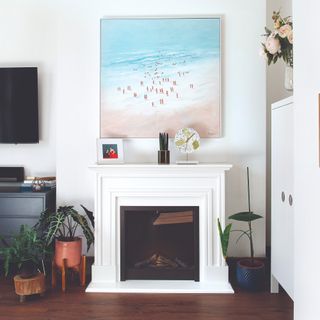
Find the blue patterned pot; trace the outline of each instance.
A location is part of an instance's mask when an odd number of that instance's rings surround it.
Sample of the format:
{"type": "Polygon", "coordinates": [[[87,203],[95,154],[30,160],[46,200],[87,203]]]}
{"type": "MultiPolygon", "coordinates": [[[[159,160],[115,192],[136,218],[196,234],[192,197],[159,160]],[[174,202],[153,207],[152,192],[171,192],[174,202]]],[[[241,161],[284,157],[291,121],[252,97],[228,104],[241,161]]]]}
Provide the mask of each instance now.
{"type": "Polygon", "coordinates": [[[238,285],[242,288],[249,291],[260,291],[265,289],[265,266],[263,262],[259,260],[254,260],[253,266],[250,259],[246,259],[238,261],[237,266],[236,272],[238,285]]]}

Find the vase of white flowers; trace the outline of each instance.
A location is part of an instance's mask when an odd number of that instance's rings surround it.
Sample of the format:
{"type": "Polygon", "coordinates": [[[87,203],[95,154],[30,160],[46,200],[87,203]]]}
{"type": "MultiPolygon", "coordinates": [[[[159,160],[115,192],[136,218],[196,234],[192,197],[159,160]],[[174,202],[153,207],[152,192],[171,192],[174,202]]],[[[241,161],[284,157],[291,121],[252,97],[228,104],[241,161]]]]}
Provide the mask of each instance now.
{"type": "Polygon", "coordinates": [[[261,53],[265,58],[268,64],[275,63],[282,58],[286,65],[285,76],[285,88],[288,90],[293,90],[293,26],[291,16],[283,17],[280,15],[280,11],[277,12],[273,12],[272,19],[274,23],[274,30],[271,30],[266,27],[265,28],[266,33],[262,36],[266,37],[266,39],[262,44],[262,49],[261,53]]]}

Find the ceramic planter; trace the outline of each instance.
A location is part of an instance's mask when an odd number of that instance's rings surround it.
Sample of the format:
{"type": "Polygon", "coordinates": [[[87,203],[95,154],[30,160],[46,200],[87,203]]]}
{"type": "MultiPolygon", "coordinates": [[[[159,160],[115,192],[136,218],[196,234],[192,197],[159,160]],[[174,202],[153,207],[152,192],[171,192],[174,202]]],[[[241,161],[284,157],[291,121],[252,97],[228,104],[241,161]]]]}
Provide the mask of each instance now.
{"type": "Polygon", "coordinates": [[[82,249],[82,239],[76,237],[74,241],[63,241],[56,239],[55,244],[55,257],[54,257],[56,265],[61,268],[63,264],[63,259],[66,259],[66,265],[68,268],[72,268],[76,266],[80,265],[82,249]]]}
{"type": "Polygon", "coordinates": [[[238,285],[242,288],[251,291],[259,291],[265,289],[265,266],[263,262],[259,260],[254,260],[253,266],[250,259],[244,259],[237,262],[237,268],[236,272],[238,285]]]}

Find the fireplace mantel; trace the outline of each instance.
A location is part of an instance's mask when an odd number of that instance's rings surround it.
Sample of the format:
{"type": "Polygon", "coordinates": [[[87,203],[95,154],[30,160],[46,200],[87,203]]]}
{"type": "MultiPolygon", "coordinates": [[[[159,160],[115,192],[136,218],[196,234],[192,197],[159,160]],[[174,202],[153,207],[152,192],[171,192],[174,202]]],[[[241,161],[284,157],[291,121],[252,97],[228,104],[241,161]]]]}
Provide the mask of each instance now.
{"type": "Polygon", "coordinates": [[[89,168],[94,171],[96,176],[95,207],[95,261],[92,267],[92,281],[87,288],[86,292],[125,292],[192,293],[229,293],[233,292],[228,280],[228,270],[221,253],[220,243],[217,226],[218,217],[224,226],[225,216],[225,172],[231,169],[232,165],[228,164],[218,164],[205,163],[196,165],[126,164],[94,165],[89,168]],[[120,206],[199,206],[199,258],[200,282],[186,280],[169,281],[163,280],[134,280],[120,281],[120,206]]]}

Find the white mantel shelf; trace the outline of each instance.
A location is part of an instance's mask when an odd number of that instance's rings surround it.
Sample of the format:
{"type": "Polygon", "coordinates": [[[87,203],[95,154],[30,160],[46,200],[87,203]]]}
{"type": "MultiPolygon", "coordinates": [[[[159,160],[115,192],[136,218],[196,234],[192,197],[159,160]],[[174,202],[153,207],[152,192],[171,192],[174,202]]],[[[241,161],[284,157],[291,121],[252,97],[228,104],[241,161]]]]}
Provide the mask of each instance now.
{"type": "Polygon", "coordinates": [[[171,164],[165,165],[167,164],[148,163],[111,163],[109,164],[96,164],[89,166],[89,168],[96,169],[100,168],[115,167],[122,167],[137,168],[146,167],[153,168],[151,167],[164,168],[182,168],[186,167],[191,168],[201,167],[212,168],[229,168],[229,170],[232,166],[231,164],[219,163],[209,163],[187,164],[171,164]]]}
{"type": "Polygon", "coordinates": [[[119,292],[154,293],[234,293],[228,281],[228,268],[222,256],[217,226],[217,217],[224,226],[225,221],[225,172],[232,168],[232,164],[214,163],[205,163],[185,165],[178,164],[162,165],[151,163],[126,163],[122,164],[96,164],[89,167],[96,174],[95,212],[95,261],[92,267],[92,281],[87,288],[86,292],[119,292]],[[120,206],[194,206],[199,207],[199,282],[192,281],[138,280],[120,281],[120,206]]]}

